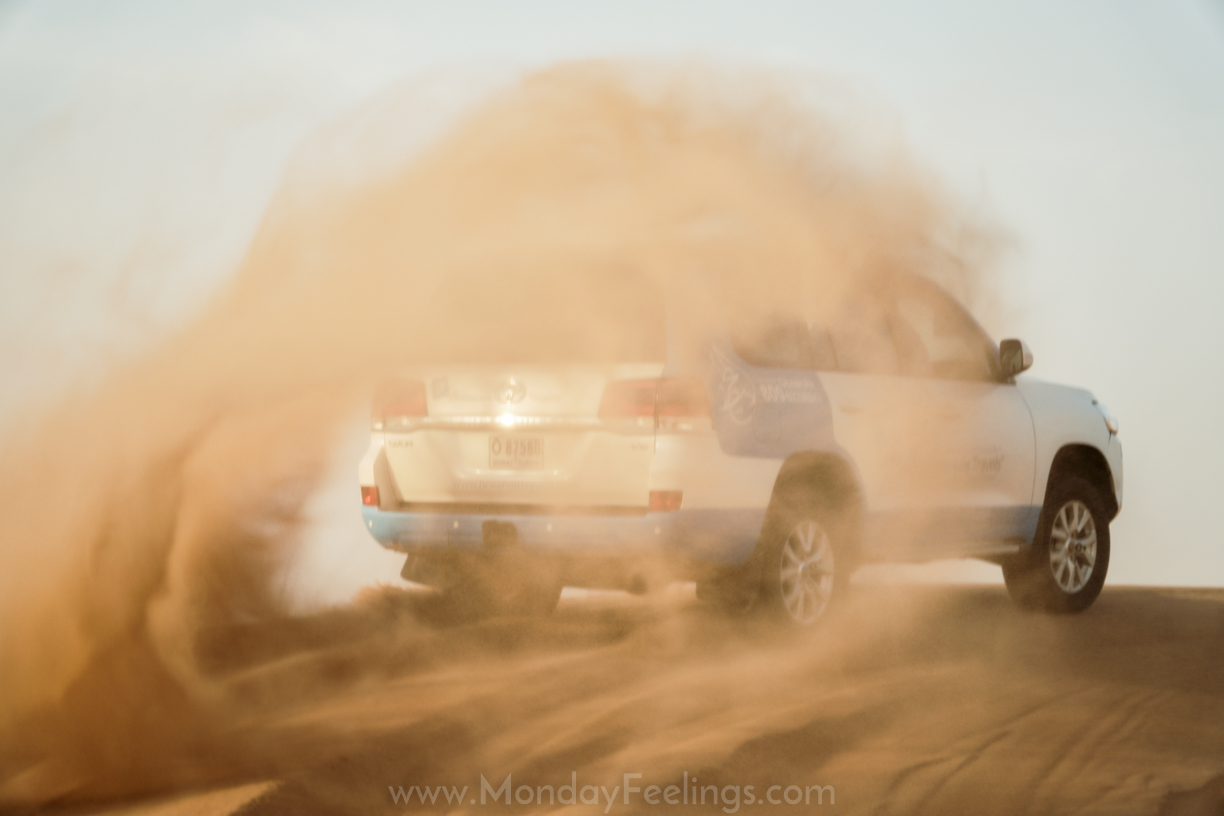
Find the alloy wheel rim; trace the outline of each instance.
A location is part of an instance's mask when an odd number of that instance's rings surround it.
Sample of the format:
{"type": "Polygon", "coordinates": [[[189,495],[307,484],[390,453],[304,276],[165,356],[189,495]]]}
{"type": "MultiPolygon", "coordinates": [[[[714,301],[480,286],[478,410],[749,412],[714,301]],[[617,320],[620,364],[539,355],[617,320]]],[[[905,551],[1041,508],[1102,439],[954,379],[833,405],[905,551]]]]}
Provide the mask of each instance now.
{"type": "Polygon", "coordinates": [[[782,548],[780,559],[780,580],[783,604],[789,616],[798,623],[808,624],[820,617],[828,606],[833,591],[834,557],[828,534],[820,524],[810,518],[799,522],[793,527],[782,548]]]}
{"type": "Polygon", "coordinates": [[[1067,594],[1077,593],[1086,586],[1093,573],[1097,555],[1097,533],[1091,511],[1082,501],[1072,500],[1062,506],[1055,517],[1050,535],[1049,557],[1053,576],[1060,589],[1067,594]]]}

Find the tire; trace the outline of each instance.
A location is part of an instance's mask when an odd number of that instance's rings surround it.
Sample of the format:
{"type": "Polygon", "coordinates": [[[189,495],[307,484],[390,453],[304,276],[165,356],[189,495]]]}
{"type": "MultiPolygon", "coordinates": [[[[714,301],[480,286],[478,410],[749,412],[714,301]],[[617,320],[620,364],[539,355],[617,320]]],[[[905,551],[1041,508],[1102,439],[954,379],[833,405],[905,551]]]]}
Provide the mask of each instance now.
{"type": "Polygon", "coordinates": [[[1100,494],[1089,482],[1077,477],[1067,477],[1059,481],[1051,491],[1043,510],[1035,540],[1027,552],[1003,564],[1003,574],[1009,594],[1020,607],[1058,614],[1079,613],[1093,604],[1103,587],[1110,558],[1109,518],[1100,494]]]}
{"type": "Polygon", "coordinates": [[[827,617],[844,594],[850,571],[839,514],[814,497],[799,493],[791,493],[783,496],[777,505],[768,524],[762,554],[760,598],[763,609],[772,616],[795,627],[806,628],[827,617]]]}

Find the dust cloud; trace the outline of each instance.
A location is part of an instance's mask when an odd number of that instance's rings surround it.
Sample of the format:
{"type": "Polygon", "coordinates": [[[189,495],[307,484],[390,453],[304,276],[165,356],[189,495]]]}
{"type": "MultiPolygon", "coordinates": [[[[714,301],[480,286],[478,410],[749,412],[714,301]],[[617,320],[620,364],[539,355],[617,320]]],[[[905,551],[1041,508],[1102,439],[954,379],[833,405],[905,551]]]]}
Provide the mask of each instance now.
{"type": "MultiPolygon", "coordinates": [[[[433,618],[427,598],[390,588],[369,592],[351,608],[292,619],[279,581],[304,533],[303,507],[331,467],[333,450],[379,378],[405,364],[444,361],[560,360],[573,348],[614,357],[626,341],[620,312],[601,297],[600,281],[630,279],[647,288],[687,274],[719,283],[696,317],[734,303],[767,309],[784,295],[900,269],[920,271],[966,297],[982,290],[980,238],[900,147],[865,138],[843,103],[823,105],[820,93],[759,76],[710,69],[586,63],[547,69],[493,94],[434,144],[372,181],[320,190],[285,183],[234,280],[198,320],[98,386],[73,394],[4,444],[0,484],[0,801],[16,805],[78,802],[274,776],[322,761],[336,745],[385,738],[379,719],[413,731],[402,762],[440,784],[478,768],[491,777],[525,755],[537,774],[572,765],[611,778],[627,745],[664,776],[785,723],[816,660],[812,652],[692,611],[671,594],[639,607],[599,606],[528,626],[502,620],[453,628],[433,618]],[[381,692],[373,709],[356,707],[352,692],[377,681],[404,693],[381,692]],[[676,649],[669,671],[651,676],[649,661],[676,649]],[[607,673],[592,666],[610,649],[618,655],[607,673]]],[[[821,661],[854,659],[826,642],[821,661]]],[[[861,610],[861,631],[872,631],[870,610],[861,610]]]]}

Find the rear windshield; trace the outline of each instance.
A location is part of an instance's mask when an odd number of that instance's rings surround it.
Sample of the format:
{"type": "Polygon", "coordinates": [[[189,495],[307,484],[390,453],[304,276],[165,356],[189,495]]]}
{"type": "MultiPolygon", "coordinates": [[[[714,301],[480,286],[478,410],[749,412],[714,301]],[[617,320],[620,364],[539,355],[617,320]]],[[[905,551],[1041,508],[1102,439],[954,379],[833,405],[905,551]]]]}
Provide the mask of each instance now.
{"type": "Polygon", "coordinates": [[[591,270],[505,274],[452,274],[439,287],[429,303],[430,322],[440,336],[431,343],[434,361],[483,363],[504,362],[556,363],[611,362],[663,362],[666,358],[666,310],[662,286],[650,276],[628,267],[591,270]]]}

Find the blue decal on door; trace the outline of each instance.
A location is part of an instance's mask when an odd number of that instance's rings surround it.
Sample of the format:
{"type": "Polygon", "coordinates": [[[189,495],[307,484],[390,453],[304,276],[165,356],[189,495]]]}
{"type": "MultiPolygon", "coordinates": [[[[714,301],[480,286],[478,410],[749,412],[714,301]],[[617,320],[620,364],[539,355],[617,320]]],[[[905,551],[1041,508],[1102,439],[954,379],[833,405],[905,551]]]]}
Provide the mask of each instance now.
{"type": "Polygon", "coordinates": [[[730,455],[782,458],[799,451],[833,449],[832,415],[828,399],[816,373],[810,370],[755,367],[740,359],[725,340],[711,342],[708,352],[712,421],[723,451],[730,455]]]}

